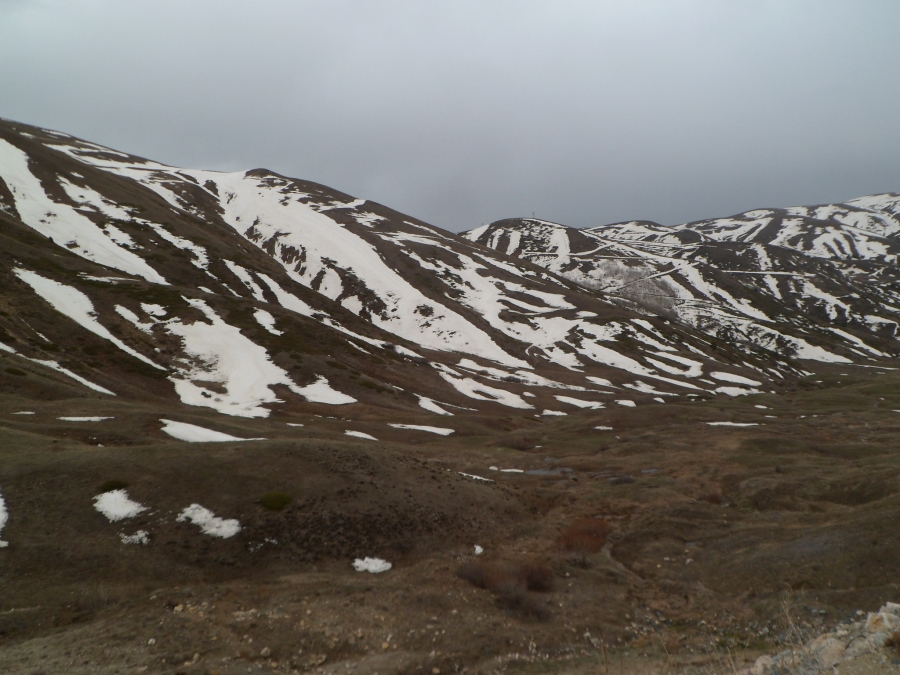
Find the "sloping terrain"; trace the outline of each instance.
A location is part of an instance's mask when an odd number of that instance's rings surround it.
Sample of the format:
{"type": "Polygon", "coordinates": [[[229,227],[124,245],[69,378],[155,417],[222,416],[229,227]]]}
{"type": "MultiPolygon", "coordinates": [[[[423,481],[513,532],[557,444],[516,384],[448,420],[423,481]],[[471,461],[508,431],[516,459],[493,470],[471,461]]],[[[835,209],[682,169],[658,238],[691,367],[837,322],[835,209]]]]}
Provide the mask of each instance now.
{"type": "Polygon", "coordinates": [[[852,207],[805,212],[790,236],[772,236],[772,215],[730,219],[767,221],[762,229],[632,223],[580,231],[541,221],[502,221],[463,237],[319,185],[258,170],[229,174],[169,167],[47,130],[0,121],[0,651],[0,673],[223,675],[266,673],[439,675],[451,672],[734,672],[763,654],[792,649],[813,634],[898,598],[896,517],[900,502],[900,375],[893,371],[896,321],[891,198],[869,198],[852,207]],[[813,236],[826,214],[835,249],[813,236]]]}
{"type": "Polygon", "coordinates": [[[670,317],[726,341],[764,349],[788,357],[836,363],[876,359],[897,353],[895,336],[900,312],[900,280],[896,260],[900,195],[870,196],[839,205],[754,211],[734,217],[666,227],[651,222],[635,221],[579,230],[544,221],[517,219],[500,221],[468,232],[465,236],[511,256],[532,261],[571,280],[650,313],[670,317]]]}
{"type": "Polygon", "coordinates": [[[261,417],[305,403],[413,408],[440,414],[467,408],[572,411],[609,402],[611,384],[649,401],[659,388],[671,395],[752,389],[793,366],[724,353],[695,332],[625,311],[606,299],[529,263],[510,262],[488,250],[376,204],[262,170],[228,174],[171,168],[59,134],[5,121],[0,127],[0,192],[3,349],[23,368],[105,395],[169,398],[236,416],[261,417]],[[577,402],[559,403],[565,389],[576,393],[577,402]]]}

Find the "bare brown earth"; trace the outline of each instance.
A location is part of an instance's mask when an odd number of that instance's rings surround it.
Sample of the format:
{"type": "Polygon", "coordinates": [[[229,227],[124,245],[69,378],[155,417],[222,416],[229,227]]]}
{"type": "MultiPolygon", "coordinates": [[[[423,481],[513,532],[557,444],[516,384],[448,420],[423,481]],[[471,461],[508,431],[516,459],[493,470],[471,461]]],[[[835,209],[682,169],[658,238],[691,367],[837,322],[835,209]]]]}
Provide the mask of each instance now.
{"type": "MultiPolygon", "coordinates": [[[[541,673],[731,672],[797,641],[900,597],[900,451],[900,373],[872,368],[826,366],[779,394],[690,402],[680,399],[545,418],[518,411],[503,416],[394,414],[359,404],[322,410],[312,405],[260,421],[228,418],[193,407],[72,396],[39,374],[0,373],[0,488],[9,512],[0,559],[0,673],[300,673],[359,674],[480,672],[541,673]],[[528,590],[515,580],[480,588],[457,576],[461,565],[475,562],[499,570],[536,569],[551,579],[549,590],[528,590]],[[111,523],[92,508],[92,499],[109,480],[127,483],[129,495],[150,509],[134,519],[111,523]],[[568,525],[582,518],[602,518],[611,524],[610,537],[600,551],[566,550],[556,540],[568,525]],[[240,522],[243,530],[231,539],[210,538],[174,516],[192,502],[240,522]],[[162,417],[264,441],[187,444],[160,432],[162,417]],[[380,556],[394,565],[379,575],[353,571],[354,558],[380,556]],[[455,428],[450,437],[387,427],[388,421],[455,428]],[[271,490],[294,498],[283,511],[267,511],[258,501],[271,490]],[[149,530],[148,545],[124,545],[119,536],[149,530]],[[102,422],[63,422],[59,416],[113,416],[102,422]],[[348,438],[347,429],[371,433],[378,442],[348,438]],[[711,420],[758,424],[750,427],[708,426],[711,420]]],[[[889,657],[871,657],[839,672],[877,673],[899,668],[889,657]]]]}

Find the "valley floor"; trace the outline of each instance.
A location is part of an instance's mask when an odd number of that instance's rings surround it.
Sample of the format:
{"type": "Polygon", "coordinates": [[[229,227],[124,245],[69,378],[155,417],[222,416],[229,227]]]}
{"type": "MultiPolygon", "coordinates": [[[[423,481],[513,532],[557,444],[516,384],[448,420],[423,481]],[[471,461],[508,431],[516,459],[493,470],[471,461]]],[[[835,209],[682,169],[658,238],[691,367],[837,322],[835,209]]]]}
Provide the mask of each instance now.
{"type": "MultiPolygon", "coordinates": [[[[84,398],[37,403],[8,394],[0,398],[0,490],[9,516],[0,538],[10,544],[0,552],[0,673],[187,673],[446,674],[453,673],[735,673],[751,667],[762,654],[774,655],[900,599],[897,563],[900,558],[900,374],[886,369],[834,366],[783,393],[588,411],[551,419],[526,415],[410,418],[369,408],[343,418],[316,413],[258,420],[232,420],[193,409],[84,398]],[[227,540],[211,537],[173,516],[193,502],[240,522],[241,532],[227,540]],[[111,523],[93,508],[93,498],[112,481],[127,486],[128,495],[148,508],[131,519],[111,523]],[[160,434],[160,420],[174,418],[256,441],[188,444],[160,434]],[[380,574],[353,571],[352,561],[365,556],[384,558],[393,568],[380,574]],[[283,511],[268,511],[259,498],[273,490],[294,498],[283,511]],[[387,427],[387,422],[455,428],[451,436],[387,427]],[[584,529],[585,521],[609,523],[609,537],[584,529]],[[148,533],[148,544],[122,543],[139,528],[148,533]],[[112,419],[69,423],[58,418],[94,416],[112,419]],[[345,437],[348,428],[382,440],[345,437]]],[[[900,652],[889,646],[837,666],[841,674],[898,672],[900,652]]]]}

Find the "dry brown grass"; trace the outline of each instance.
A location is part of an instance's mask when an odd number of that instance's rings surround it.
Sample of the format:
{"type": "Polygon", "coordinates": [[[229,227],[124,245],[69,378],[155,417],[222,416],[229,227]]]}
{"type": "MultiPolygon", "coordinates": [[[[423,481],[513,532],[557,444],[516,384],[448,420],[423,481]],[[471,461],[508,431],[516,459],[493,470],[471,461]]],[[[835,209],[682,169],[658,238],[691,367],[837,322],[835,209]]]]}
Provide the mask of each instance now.
{"type": "Polygon", "coordinates": [[[480,561],[469,561],[461,565],[456,575],[477,587],[490,591],[496,598],[498,604],[505,609],[514,611],[527,618],[545,621],[550,618],[550,611],[545,601],[528,592],[550,592],[553,586],[553,572],[547,565],[531,561],[520,563],[503,563],[493,564],[480,561]]]}
{"type": "Polygon", "coordinates": [[[557,539],[557,545],[564,550],[572,552],[587,553],[594,553],[601,550],[612,527],[607,521],[596,518],[583,518],[573,522],[563,530],[557,539]]]}

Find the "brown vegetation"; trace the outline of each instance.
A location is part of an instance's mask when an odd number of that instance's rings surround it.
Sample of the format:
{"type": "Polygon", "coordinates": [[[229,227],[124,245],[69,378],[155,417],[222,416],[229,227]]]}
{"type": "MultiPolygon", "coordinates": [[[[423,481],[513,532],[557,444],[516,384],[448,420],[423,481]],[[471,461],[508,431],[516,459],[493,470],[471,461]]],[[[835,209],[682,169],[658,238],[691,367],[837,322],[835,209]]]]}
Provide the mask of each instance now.
{"type": "Polygon", "coordinates": [[[607,521],[596,518],[583,518],[575,521],[563,530],[557,539],[557,545],[565,551],[584,553],[594,553],[601,550],[610,531],[610,525],[607,521]]]}

